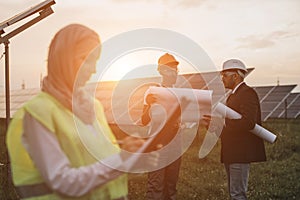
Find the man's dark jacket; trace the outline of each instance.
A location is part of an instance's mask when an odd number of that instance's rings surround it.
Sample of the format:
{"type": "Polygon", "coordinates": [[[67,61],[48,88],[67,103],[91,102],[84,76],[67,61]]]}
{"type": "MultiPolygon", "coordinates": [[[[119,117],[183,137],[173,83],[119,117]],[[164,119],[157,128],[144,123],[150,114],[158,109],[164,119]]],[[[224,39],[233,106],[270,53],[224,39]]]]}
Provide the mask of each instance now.
{"type": "Polygon", "coordinates": [[[264,143],[262,139],[250,132],[254,128],[255,124],[261,124],[261,112],[259,100],[257,94],[254,89],[248,86],[244,83],[241,84],[233,94],[230,95],[227,100],[226,105],[242,115],[241,119],[225,119],[225,125],[222,131],[221,138],[221,163],[243,163],[258,162],[265,161],[266,157],[264,143]]]}
{"type": "MultiPolygon", "coordinates": [[[[178,107],[173,114],[166,122],[162,129],[155,138],[151,144],[145,151],[146,152],[156,151],[157,149],[157,145],[160,144],[164,146],[165,146],[171,142],[179,131],[179,125],[178,120],[181,114],[180,109],[180,107],[178,107]]],[[[150,121],[151,120],[149,112],[151,107],[151,105],[144,105],[143,112],[141,119],[142,123],[144,126],[148,124],[150,121]]]]}

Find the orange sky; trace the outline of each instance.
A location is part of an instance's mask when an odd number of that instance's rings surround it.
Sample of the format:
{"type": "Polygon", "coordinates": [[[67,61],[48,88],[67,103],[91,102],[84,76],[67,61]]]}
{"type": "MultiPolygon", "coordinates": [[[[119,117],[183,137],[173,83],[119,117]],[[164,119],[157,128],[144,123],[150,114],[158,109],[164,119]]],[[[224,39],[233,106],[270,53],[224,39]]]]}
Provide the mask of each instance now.
{"type": "MultiPolygon", "coordinates": [[[[56,0],[56,5],[52,6],[55,13],[10,40],[10,50],[11,89],[19,89],[24,80],[27,88],[39,87],[40,74],[46,75],[47,50],[52,37],[61,28],[70,23],[82,23],[92,28],[98,32],[104,42],[114,36],[130,30],[142,28],[156,28],[172,30],[184,35],[194,41],[204,49],[215,65],[215,70],[220,69],[222,62],[229,58],[239,58],[245,62],[247,66],[256,68],[245,81],[254,86],[276,84],[277,80],[282,84],[300,84],[300,1],[296,0],[268,0],[264,1],[256,0],[250,1],[228,0],[215,1],[211,0],[115,0],[87,0],[83,1],[61,0],[56,0]]],[[[42,2],[38,0],[0,0],[0,22],[5,20],[32,6],[42,2]]],[[[0,76],[0,90],[4,89],[4,57],[0,62],[1,67],[0,76]]],[[[128,66],[132,63],[141,63],[130,59],[124,66],[128,66]]],[[[181,71],[186,71],[186,66],[181,66],[181,71]]],[[[300,85],[294,91],[300,92],[300,85]]],[[[0,53],[5,50],[3,44],[0,53]]],[[[151,58],[156,59],[152,54],[151,58]]]]}

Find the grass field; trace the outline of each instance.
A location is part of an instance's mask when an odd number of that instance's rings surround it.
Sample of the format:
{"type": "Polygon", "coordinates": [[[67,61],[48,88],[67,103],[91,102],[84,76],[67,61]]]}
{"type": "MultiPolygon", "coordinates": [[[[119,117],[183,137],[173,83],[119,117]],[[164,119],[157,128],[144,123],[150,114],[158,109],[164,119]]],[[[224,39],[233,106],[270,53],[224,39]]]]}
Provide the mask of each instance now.
{"type": "MultiPolygon", "coordinates": [[[[263,163],[252,164],[251,168],[249,184],[249,191],[248,195],[250,200],[275,200],[300,199],[300,120],[270,120],[262,125],[278,135],[278,139],[275,144],[270,144],[266,143],[266,148],[268,161],[263,163]]],[[[210,154],[203,159],[198,159],[198,152],[204,134],[199,134],[187,152],[183,155],[179,181],[178,184],[178,200],[196,199],[203,200],[217,200],[228,199],[226,176],[223,167],[219,161],[220,144],[219,141],[210,154]]],[[[147,174],[129,174],[129,198],[135,200],[140,200],[144,199],[146,188],[147,174]]],[[[8,182],[6,179],[6,166],[1,166],[0,176],[1,180],[0,200],[11,199],[17,199],[11,187],[7,186],[8,182]]],[[[3,126],[1,126],[1,164],[5,156],[3,146],[3,126]]]]}
{"type": "MultiPolygon", "coordinates": [[[[300,120],[271,120],[263,125],[278,135],[278,139],[275,144],[270,144],[266,143],[266,149],[268,161],[263,163],[256,163],[251,165],[248,196],[250,200],[277,200],[300,199],[300,120]]],[[[198,159],[198,152],[202,140],[201,133],[183,157],[178,185],[178,200],[194,199],[205,200],[219,200],[228,199],[227,184],[226,175],[223,166],[220,162],[220,143],[219,141],[213,150],[208,156],[203,159],[198,159]]],[[[129,174],[129,187],[131,199],[144,199],[146,188],[147,175],[141,175],[129,174]]]]}

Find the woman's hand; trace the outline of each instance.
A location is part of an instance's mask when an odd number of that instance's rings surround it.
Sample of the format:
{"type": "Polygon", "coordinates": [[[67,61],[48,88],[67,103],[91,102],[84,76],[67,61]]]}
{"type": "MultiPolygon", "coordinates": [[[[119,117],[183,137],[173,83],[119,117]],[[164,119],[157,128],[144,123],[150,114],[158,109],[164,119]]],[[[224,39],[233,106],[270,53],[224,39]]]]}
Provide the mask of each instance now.
{"type": "MultiPolygon", "coordinates": [[[[144,139],[131,136],[127,136],[129,137],[125,137],[123,140],[119,140],[118,142],[122,150],[121,155],[123,161],[126,161],[132,154],[136,152],[145,144],[146,140],[144,139]]],[[[159,157],[159,153],[155,151],[148,153],[147,156],[140,160],[135,164],[134,169],[139,169],[139,171],[143,171],[143,169],[148,169],[154,167],[156,167],[158,164],[159,157]]],[[[158,149],[160,148],[159,146],[158,149]]],[[[139,155],[134,155],[137,156],[139,155]]]]}
{"type": "Polygon", "coordinates": [[[118,141],[121,148],[122,149],[128,152],[133,152],[133,153],[137,151],[145,142],[145,140],[144,139],[130,136],[125,137],[123,140],[120,140],[118,141]]]}

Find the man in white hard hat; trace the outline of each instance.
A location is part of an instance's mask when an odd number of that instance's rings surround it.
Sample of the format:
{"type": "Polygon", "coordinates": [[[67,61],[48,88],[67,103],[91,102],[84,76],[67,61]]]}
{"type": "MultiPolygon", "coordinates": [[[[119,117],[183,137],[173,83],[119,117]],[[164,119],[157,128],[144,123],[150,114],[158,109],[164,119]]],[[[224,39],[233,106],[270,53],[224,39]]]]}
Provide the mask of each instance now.
{"type": "Polygon", "coordinates": [[[261,162],[266,161],[265,147],[262,139],[250,132],[254,128],[255,124],[261,124],[261,111],[258,96],[254,89],[248,86],[244,81],[247,70],[245,65],[242,61],[235,59],[230,59],[223,63],[223,68],[221,74],[223,83],[225,88],[233,90],[232,91],[231,95],[227,98],[226,105],[242,115],[242,119],[225,119],[225,125],[222,131],[221,138],[221,162],[224,164],[227,175],[230,198],[233,200],[242,200],[247,199],[247,191],[249,171],[251,162],[261,162]]]}
{"type": "MultiPolygon", "coordinates": [[[[160,169],[148,173],[146,200],[175,200],[177,191],[176,186],[178,181],[181,162],[181,158],[178,158],[171,163],[164,167],[160,169]]],[[[173,87],[177,80],[178,68],[179,63],[174,56],[168,53],[166,53],[160,57],[158,61],[158,67],[157,69],[160,74],[162,78],[161,84],[156,85],[162,87],[173,87]]],[[[180,127],[179,122],[175,120],[165,124],[164,128],[160,132],[156,137],[156,141],[160,141],[158,145],[162,148],[170,143],[176,134],[177,134],[180,127]]],[[[141,120],[143,125],[147,125],[151,119],[149,113],[152,104],[155,103],[155,98],[151,94],[147,96],[147,91],[145,95],[146,97],[144,103],[143,114],[141,120]]],[[[157,145],[155,142],[147,151],[149,152],[157,150],[157,145]]],[[[171,150],[177,151],[181,151],[181,147],[179,144],[177,148],[171,150]]],[[[176,117],[181,114],[176,113],[176,117]]]]}

